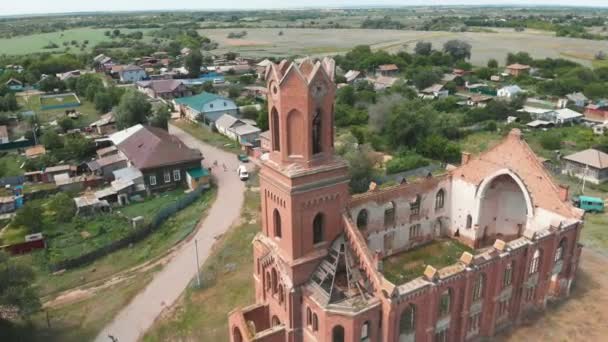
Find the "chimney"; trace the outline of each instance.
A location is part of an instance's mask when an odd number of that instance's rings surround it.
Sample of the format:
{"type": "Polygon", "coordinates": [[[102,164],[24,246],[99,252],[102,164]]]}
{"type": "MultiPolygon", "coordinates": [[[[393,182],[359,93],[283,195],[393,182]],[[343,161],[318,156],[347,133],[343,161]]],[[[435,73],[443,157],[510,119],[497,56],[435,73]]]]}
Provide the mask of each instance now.
{"type": "Polygon", "coordinates": [[[464,150],[461,154],[461,165],[465,165],[469,162],[471,158],[471,154],[468,152],[464,152],[464,150]]]}
{"type": "Polygon", "coordinates": [[[569,200],[569,186],[567,185],[559,184],[559,196],[561,201],[566,202],[569,200]]]}

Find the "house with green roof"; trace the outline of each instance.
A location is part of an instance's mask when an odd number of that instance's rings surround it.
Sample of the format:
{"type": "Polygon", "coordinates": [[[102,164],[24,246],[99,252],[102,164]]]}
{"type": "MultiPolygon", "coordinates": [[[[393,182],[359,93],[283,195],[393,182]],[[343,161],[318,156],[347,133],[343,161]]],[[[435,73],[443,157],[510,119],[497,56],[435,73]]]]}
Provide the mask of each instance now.
{"type": "Polygon", "coordinates": [[[202,115],[203,122],[207,125],[212,125],[220,117],[225,114],[234,115],[238,115],[238,107],[233,100],[211,93],[204,92],[197,95],[187,97],[179,98],[173,100],[176,108],[178,108],[182,116],[194,121],[199,120],[199,115],[202,115]]]}

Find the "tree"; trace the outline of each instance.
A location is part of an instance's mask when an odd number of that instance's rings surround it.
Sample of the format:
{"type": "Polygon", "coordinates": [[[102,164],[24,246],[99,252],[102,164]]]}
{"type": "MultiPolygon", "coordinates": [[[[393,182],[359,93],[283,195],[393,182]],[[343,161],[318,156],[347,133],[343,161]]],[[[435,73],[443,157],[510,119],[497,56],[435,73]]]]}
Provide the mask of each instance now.
{"type": "Polygon", "coordinates": [[[63,147],[63,142],[62,138],[58,135],[56,131],[52,129],[50,129],[45,131],[40,140],[45,147],[47,149],[51,150],[58,149],[63,147]]]}
{"type": "Polygon", "coordinates": [[[374,175],[374,167],[375,161],[372,155],[371,149],[364,145],[362,145],[348,151],[344,155],[345,160],[348,162],[350,175],[350,188],[355,193],[361,193],[367,191],[370,183],[373,179],[374,175]]]}
{"type": "Polygon", "coordinates": [[[583,93],[588,97],[592,99],[596,99],[603,98],[607,96],[608,96],[608,85],[602,84],[604,83],[595,82],[586,85],[583,90],[583,93]]]}
{"type": "Polygon", "coordinates": [[[5,307],[16,308],[18,313],[22,319],[26,319],[41,308],[41,303],[34,287],[35,273],[31,268],[23,263],[18,262],[8,256],[4,251],[0,251],[0,307],[5,307]]]}
{"type": "Polygon", "coordinates": [[[74,134],[69,134],[65,136],[64,141],[64,151],[68,158],[78,159],[80,160],[88,158],[95,153],[95,143],[90,139],[85,138],[84,136],[79,133],[74,134]]]}
{"type": "Polygon", "coordinates": [[[471,53],[472,45],[464,41],[454,39],[456,40],[450,40],[445,43],[443,48],[444,52],[452,56],[455,60],[459,60],[468,59],[471,57],[471,53]]]}
{"type": "Polygon", "coordinates": [[[122,32],[118,29],[114,29],[113,32],[112,31],[114,37],[116,37],[120,35],[121,33],[122,32]]]}
{"type": "Polygon", "coordinates": [[[241,93],[241,89],[239,87],[235,86],[231,86],[228,90],[228,94],[229,98],[234,99],[238,98],[239,97],[241,93]]]}
{"type": "Polygon", "coordinates": [[[193,78],[197,78],[200,76],[203,59],[201,53],[198,49],[194,49],[185,59],[185,66],[189,73],[189,77],[193,78]]]}
{"type": "Polygon", "coordinates": [[[44,213],[49,215],[51,220],[58,223],[66,223],[71,221],[74,216],[76,212],[76,208],[73,200],[67,193],[63,192],[59,192],[51,197],[49,201],[46,205],[47,209],[44,213]]]}
{"type": "Polygon", "coordinates": [[[487,65],[488,68],[494,69],[498,68],[498,62],[497,60],[492,58],[488,60],[487,65]]]}
{"type": "Polygon", "coordinates": [[[39,85],[39,89],[42,91],[47,92],[52,92],[56,90],[60,92],[64,91],[67,87],[65,83],[57,78],[56,76],[52,75],[47,77],[40,81],[39,85]]]}
{"type": "Polygon", "coordinates": [[[147,119],[151,112],[151,105],[144,94],[132,89],[128,89],[122,97],[116,111],[116,118],[118,129],[124,129],[133,126],[133,125],[147,123],[147,119]]]}
{"type": "Polygon", "coordinates": [[[169,107],[165,105],[161,106],[160,106],[155,110],[154,114],[150,120],[150,124],[155,127],[161,128],[165,130],[169,129],[168,128],[168,121],[170,120],[171,116],[171,111],[169,107]]]}
{"type": "Polygon", "coordinates": [[[350,85],[347,85],[337,90],[336,99],[336,103],[341,104],[345,104],[351,106],[355,105],[356,97],[354,87],[350,85]]]}
{"type": "Polygon", "coordinates": [[[423,156],[434,159],[439,160],[446,162],[453,162],[457,161],[460,156],[460,150],[457,144],[452,143],[444,137],[436,134],[434,134],[425,138],[420,144],[417,149],[423,156]]]}
{"type": "Polygon", "coordinates": [[[423,69],[415,72],[412,78],[412,82],[418,90],[422,90],[436,83],[440,80],[440,76],[435,72],[431,70],[423,69]]]}
{"type": "Polygon", "coordinates": [[[560,135],[552,132],[545,132],[540,138],[540,143],[543,148],[549,150],[558,150],[561,146],[561,139],[560,135]]]}
{"type": "Polygon", "coordinates": [[[94,104],[96,109],[98,113],[106,113],[110,111],[114,105],[112,97],[110,93],[105,91],[103,91],[96,94],[94,100],[94,104]]]}
{"type": "Polygon", "coordinates": [[[480,79],[485,80],[489,80],[490,78],[494,73],[492,69],[488,68],[480,68],[475,71],[475,75],[480,79]]]}
{"type": "Polygon", "coordinates": [[[432,50],[432,42],[418,41],[414,49],[414,52],[418,55],[428,56],[431,54],[432,50]]]}
{"type": "Polygon", "coordinates": [[[28,202],[22,207],[17,210],[12,222],[11,225],[15,227],[22,227],[26,229],[30,234],[37,233],[41,232],[43,227],[43,215],[42,217],[43,210],[41,205],[39,201],[34,200],[28,202]]]}
{"type": "Polygon", "coordinates": [[[422,139],[432,133],[436,129],[439,115],[437,111],[433,109],[431,105],[424,101],[418,99],[405,101],[394,107],[389,115],[386,128],[386,132],[389,144],[394,148],[407,147],[412,148],[417,146],[422,139]]]}
{"type": "Polygon", "coordinates": [[[66,132],[74,128],[74,122],[72,118],[65,116],[67,117],[63,117],[58,123],[64,132],[66,132]]]}

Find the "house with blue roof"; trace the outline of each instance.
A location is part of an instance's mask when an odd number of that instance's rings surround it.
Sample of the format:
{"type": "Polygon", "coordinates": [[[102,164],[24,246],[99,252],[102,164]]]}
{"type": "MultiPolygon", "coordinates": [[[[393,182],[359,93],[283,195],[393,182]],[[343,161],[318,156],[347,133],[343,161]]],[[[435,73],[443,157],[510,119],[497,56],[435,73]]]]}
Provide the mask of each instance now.
{"type": "Polygon", "coordinates": [[[204,92],[197,95],[187,97],[179,98],[173,100],[176,108],[180,111],[181,115],[193,121],[201,120],[207,125],[212,125],[220,117],[225,114],[236,116],[238,113],[238,107],[233,100],[211,93],[204,92]]]}

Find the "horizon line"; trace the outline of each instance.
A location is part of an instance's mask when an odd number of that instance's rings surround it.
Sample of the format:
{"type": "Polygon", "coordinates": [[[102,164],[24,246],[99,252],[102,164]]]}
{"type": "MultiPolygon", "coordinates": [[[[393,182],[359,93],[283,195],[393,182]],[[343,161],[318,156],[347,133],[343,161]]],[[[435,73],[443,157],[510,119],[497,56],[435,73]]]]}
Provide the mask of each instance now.
{"type": "Polygon", "coordinates": [[[86,10],[69,12],[57,12],[37,13],[29,12],[1,15],[0,13],[0,18],[20,18],[70,15],[99,14],[110,14],[115,13],[119,14],[138,13],[179,12],[228,12],[251,11],[282,11],[286,10],[299,11],[305,10],[352,9],[390,9],[413,8],[449,8],[458,7],[481,8],[487,7],[500,8],[562,8],[566,9],[570,8],[575,9],[608,9],[608,3],[604,6],[600,5],[586,5],[542,4],[494,4],[489,3],[485,4],[454,4],[450,5],[444,4],[414,5],[356,5],[350,6],[346,5],[342,6],[312,6],[308,7],[304,6],[292,7],[264,7],[224,8],[164,8],[141,10],[86,10]]]}

